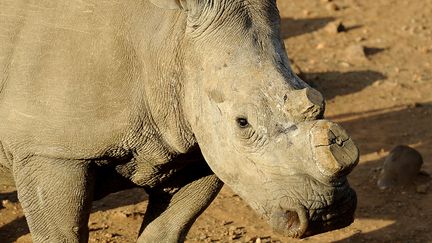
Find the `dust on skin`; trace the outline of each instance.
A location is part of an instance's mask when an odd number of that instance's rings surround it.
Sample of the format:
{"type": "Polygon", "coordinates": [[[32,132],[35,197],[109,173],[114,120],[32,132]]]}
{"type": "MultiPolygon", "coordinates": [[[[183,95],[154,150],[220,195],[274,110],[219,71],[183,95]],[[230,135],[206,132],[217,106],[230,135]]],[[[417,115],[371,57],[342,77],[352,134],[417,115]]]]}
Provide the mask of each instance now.
{"type": "MultiPolygon", "coordinates": [[[[417,194],[414,187],[409,187],[402,191],[381,191],[376,188],[376,180],[379,174],[379,168],[387,154],[395,145],[408,144],[421,151],[425,162],[423,170],[432,174],[432,132],[430,121],[432,114],[431,79],[432,56],[432,19],[427,17],[432,10],[432,2],[424,1],[414,4],[410,1],[402,0],[395,4],[386,0],[366,0],[360,1],[344,0],[332,1],[341,8],[337,11],[329,10],[327,1],[310,2],[298,0],[278,1],[283,21],[283,33],[290,57],[305,73],[306,80],[315,85],[328,98],[326,116],[341,123],[354,138],[362,154],[360,163],[349,178],[358,195],[359,201],[356,221],[348,228],[311,237],[306,241],[317,242],[349,242],[364,241],[371,242],[398,241],[427,242],[432,240],[429,230],[432,223],[431,193],[417,194]],[[385,50],[368,56],[365,63],[348,61],[344,49],[353,43],[385,50]],[[335,35],[325,31],[323,27],[334,19],[341,19],[349,28],[348,32],[335,35]]],[[[221,193],[206,212],[200,217],[188,235],[187,242],[209,242],[213,240],[228,242],[234,237],[241,241],[253,240],[259,236],[264,242],[270,239],[282,242],[297,242],[275,234],[266,223],[261,221],[246,204],[228,188],[224,188],[221,193]]],[[[144,198],[133,190],[112,196],[95,203],[90,221],[90,242],[134,242],[146,203],[144,198]]],[[[4,207],[0,209],[0,239],[10,242],[31,242],[18,202],[14,201],[13,188],[1,187],[1,197],[4,207]]]]}

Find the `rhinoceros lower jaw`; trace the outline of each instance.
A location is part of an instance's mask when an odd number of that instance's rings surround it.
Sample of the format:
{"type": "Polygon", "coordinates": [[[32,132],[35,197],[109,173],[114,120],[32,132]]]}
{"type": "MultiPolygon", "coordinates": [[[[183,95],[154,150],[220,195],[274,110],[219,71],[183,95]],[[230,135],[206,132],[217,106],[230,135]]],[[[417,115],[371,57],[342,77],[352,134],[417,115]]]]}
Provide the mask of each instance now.
{"type": "Polygon", "coordinates": [[[309,209],[308,211],[309,217],[308,228],[305,232],[301,237],[306,237],[329,231],[338,229],[346,227],[350,225],[354,220],[355,209],[357,204],[357,197],[355,192],[351,189],[347,193],[348,195],[332,205],[326,208],[316,209],[309,209]]]}
{"type": "Polygon", "coordinates": [[[324,207],[316,208],[313,207],[314,204],[309,205],[300,203],[293,209],[277,211],[272,214],[271,222],[275,230],[289,237],[296,238],[303,238],[317,234],[346,227],[354,221],[354,214],[357,202],[357,197],[355,192],[346,183],[334,194],[333,198],[336,200],[330,205],[324,207]]]}

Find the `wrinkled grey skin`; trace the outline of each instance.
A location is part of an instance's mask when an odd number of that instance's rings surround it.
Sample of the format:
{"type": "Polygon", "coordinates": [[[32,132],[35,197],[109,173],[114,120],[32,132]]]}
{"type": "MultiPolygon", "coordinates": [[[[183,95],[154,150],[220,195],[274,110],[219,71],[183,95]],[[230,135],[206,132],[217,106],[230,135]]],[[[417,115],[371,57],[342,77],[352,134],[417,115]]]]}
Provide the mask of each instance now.
{"type": "Polygon", "coordinates": [[[355,194],[346,181],[346,176],[358,161],[358,151],[346,133],[338,125],[321,119],[324,109],[323,97],[292,73],[279,33],[279,16],[274,0],[191,0],[65,1],[43,0],[37,1],[4,0],[0,4],[0,179],[15,184],[31,231],[34,242],[86,242],[88,238],[87,222],[92,201],[114,191],[136,186],[144,187],[151,196],[138,242],[182,242],[193,221],[211,202],[222,186],[221,180],[239,194],[279,232],[294,237],[301,237],[345,226],[352,222],[356,201],[355,194]]]}

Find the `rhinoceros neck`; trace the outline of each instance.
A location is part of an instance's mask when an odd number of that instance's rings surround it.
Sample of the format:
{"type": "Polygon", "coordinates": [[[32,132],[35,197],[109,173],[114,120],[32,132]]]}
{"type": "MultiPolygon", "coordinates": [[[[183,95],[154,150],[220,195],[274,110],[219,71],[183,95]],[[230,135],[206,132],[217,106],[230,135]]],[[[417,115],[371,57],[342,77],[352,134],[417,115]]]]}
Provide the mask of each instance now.
{"type": "Polygon", "coordinates": [[[137,83],[141,91],[137,93],[138,97],[142,97],[142,107],[150,117],[143,116],[144,119],[152,125],[167,144],[177,152],[185,153],[196,143],[190,127],[185,117],[184,108],[184,103],[183,56],[182,41],[184,36],[186,21],[184,14],[178,11],[168,11],[155,8],[151,5],[136,14],[146,16],[145,20],[144,18],[130,23],[131,28],[130,35],[134,40],[134,46],[137,52],[138,57],[142,66],[141,74],[142,82],[137,83]]]}

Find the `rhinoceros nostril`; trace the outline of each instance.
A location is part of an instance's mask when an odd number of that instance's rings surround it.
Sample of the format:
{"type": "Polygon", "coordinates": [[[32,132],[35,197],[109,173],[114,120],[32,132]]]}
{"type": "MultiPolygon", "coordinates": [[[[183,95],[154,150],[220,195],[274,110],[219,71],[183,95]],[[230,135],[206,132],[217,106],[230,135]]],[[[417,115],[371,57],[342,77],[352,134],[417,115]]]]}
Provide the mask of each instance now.
{"type": "Polygon", "coordinates": [[[308,227],[308,220],[305,209],[299,209],[295,211],[291,210],[286,212],[287,222],[287,226],[286,224],[288,234],[287,235],[294,238],[299,238],[303,236],[308,227]]]}
{"type": "Polygon", "coordinates": [[[297,213],[295,212],[288,211],[287,214],[288,219],[287,224],[287,228],[290,229],[295,229],[299,227],[300,225],[300,220],[297,213]]]}

